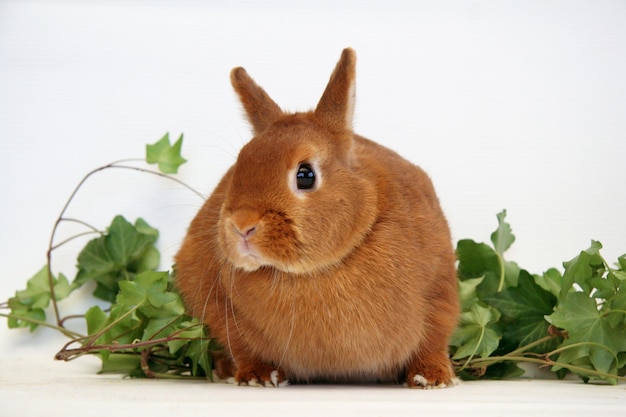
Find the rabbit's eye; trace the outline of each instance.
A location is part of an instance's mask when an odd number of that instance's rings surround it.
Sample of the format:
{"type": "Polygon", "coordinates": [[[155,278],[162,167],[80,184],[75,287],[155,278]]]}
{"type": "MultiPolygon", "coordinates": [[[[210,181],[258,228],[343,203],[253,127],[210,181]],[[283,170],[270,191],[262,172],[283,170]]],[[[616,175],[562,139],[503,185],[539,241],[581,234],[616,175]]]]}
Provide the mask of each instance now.
{"type": "Polygon", "coordinates": [[[310,190],[314,187],[316,178],[315,172],[310,164],[304,163],[299,166],[296,175],[297,188],[300,190],[310,190]]]}

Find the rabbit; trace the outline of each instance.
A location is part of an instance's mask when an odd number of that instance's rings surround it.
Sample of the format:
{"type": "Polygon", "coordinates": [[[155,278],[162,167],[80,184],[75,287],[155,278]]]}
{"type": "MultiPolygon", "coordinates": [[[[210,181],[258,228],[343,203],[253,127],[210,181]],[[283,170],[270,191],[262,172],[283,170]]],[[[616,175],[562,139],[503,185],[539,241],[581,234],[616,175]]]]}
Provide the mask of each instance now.
{"type": "Polygon", "coordinates": [[[202,319],[222,349],[213,353],[215,376],[242,385],[281,386],[292,383],[405,383],[408,387],[433,388],[454,386],[457,382],[448,351],[448,340],[456,326],[459,313],[455,259],[449,228],[429,177],[419,168],[392,151],[352,132],[355,95],[355,51],[346,47],[315,110],[307,112],[285,113],[241,67],[232,69],[230,78],[255,135],[241,150],[234,165],[227,172],[192,221],[175,259],[176,283],[189,314],[202,319]]]}

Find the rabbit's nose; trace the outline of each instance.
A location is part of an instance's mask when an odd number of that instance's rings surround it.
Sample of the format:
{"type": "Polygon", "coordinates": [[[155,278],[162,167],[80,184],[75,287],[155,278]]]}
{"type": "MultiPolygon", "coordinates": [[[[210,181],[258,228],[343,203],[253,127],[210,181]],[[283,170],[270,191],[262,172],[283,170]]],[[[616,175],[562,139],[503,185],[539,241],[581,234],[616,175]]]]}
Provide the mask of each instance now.
{"type": "Polygon", "coordinates": [[[247,227],[243,230],[238,229],[240,228],[235,227],[236,231],[240,236],[244,238],[248,238],[252,236],[256,231],[257,227],[255,226],[249,226],[251,227],[247,227]]]}
{"type": "Polygon", "coordinates": [[[244,238],[249,238],[257,231],[258,227],[258,223],[260,219],[258,212],[252,210],[246,209],[241,209],[234,212],[231,218],[231,222],[235,231],[239,235],[244,238]]]}

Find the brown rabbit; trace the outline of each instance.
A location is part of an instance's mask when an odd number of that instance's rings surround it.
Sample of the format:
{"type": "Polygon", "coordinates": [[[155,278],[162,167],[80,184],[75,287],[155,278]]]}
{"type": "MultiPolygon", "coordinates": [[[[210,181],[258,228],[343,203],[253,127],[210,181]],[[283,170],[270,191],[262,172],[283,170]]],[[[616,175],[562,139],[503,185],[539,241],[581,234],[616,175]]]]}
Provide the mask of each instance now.
{"type": "Polygon", "coordinates": [[[352,132],[355,85],[355,52],[345,49],[314,112],[287,114],[240,68],[232,69],[231,82],[239,96],[254,131],[254,138],[243,147],[234,166],[228,171],[191,224],[183,244],[176,257],[177,282],[190,314],[201,318],[210,328],[211,334],[224,348],[215,358],[217,375],[222,378],[233,377],[238,384],[280,385],[288,380],[299,382],[407,382],[409,387],[450,387],[455,380],[446,344],[457,323],[458,307],[455,261],[449,229],[429,177],[420,169],[393,152],[352,132]]]}

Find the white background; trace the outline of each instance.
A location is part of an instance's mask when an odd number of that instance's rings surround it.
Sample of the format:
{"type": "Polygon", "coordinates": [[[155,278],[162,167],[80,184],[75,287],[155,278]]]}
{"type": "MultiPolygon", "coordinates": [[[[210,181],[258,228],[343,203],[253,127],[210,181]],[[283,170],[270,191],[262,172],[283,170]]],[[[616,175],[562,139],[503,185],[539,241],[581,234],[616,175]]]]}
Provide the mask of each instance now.
{"type": "MultiPolygon", "coordinates": [[[[0,208],[0,251],[2,263],[0,299],[5,300],[44,264],[52,224],[76,184],[89,170],[118,159],[143,157],[145,143],[153,143],[169,130],[173,140],[184,131],[183,153],[190,161],[180,169],[180,178],[208,195],[250,135],[227,78],[231,67],[242,65],[286,110],[307,110],[316,104],[343,47],[352,46],[358,53],[355,131],[392,148],[422,167],[432,176],[456,241],[464,237],[486,242],[496,225],[495,214],[505,207],[518,240],[507,256],[531,272],[540,272],[571,258],[595,239],[605,244],[604,255],[610,263],[626,251],[626,1],[320,1],[301,3],[282,1],[14,1],[0,0],[0,208]]],[[[187,226],[203,201],[173,183],[132,172],[110,171],[93,176],[67,213],[103,229],[118,212],[133,220],[140,215],[161,231],[162,268],[168,268],[187,226]]],[[[29,373],[38,374],[27,354],[40,354],[47,361],[61,342],[45,331],[33,340],[28,334],[0,329],[0,366],[8,370],[25,369],[24,386],[28,397],[29,373]]],[[[78,241],[55,253],[54,269],[73,277],[76,251],[85,243],[78,241]]],[[[52,367],[50,380],[72,368],[68,365],[52,367]]],[[[83,229],[66,226],[60,232],[59,240],[83,229]]],[[[1,369],[5,389],[14,379],[1,369]]]]}

